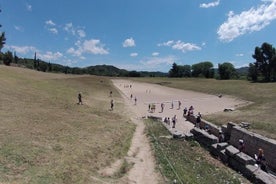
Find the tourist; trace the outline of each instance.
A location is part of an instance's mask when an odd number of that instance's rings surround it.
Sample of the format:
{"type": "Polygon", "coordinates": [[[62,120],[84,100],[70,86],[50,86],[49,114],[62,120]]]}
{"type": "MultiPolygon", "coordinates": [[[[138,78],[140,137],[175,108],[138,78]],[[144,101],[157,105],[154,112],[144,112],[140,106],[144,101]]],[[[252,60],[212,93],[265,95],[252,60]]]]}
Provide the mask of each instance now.
{"type": "Polygon", "coordinates": [[[185,116],[187,112],[187,108],[185,107],[183,111],[183,118],[185,116]]]}
{"type": "Polygon", "coordinates": [[[256,163],[257,165],[258,163],[258,165],[261,169],[262,170],[266,172],[267,172],[266,160],[265,159],[263,149],[259,148],[258,153],[258,155],[255,155],[256,163]]]}
{"type": "Polygon", "coordinates": [[[78,103],[79,105],[83,105],[81,92],[79,92],[78,95],[78,103]]]}
{"type": "Polygon", "coordinates": [[[177,119],[176,115],[174,115],[173,119],[172,117],[172,121],[173,125],[172,128],[175,128],[176,123],[177,119]]]}
{"type": "Polygon", "coordinates": [[[161,103],[161,114],[163,112],[164,108],[164,103],[161,103]]]}
{"type": "Polygon", "coordinates": [[[134,105],[138,104],[137,103],[137,98],[135,96],[134,102],[135,100],[135,104],[134,105]]]}
{"type": "Polygon", "coordinates": [[[224,135],[220,129],[219,134],[219,135],[218,139],[219,143],[224,142],[225,137],[224,136],[224,135]]]}
{"type": "MultiPolygon", "coordinates": [[[[195,127],[199,128],[200,127],[201,117],[202,117],[199,111],[198,114],[196,118],[196,123],[195,127]]],[[[191,112],[190,114],[192,114],[191,112]]]]}
{"type": "Polygon", "coordinates": [[[111,107],[111,111],[113,111],[114,105],[114,103],[113,98],[110,103],[111,107]]]}
{"type": "Polygon", "coordinates": [[[244,140],[240,139],[239,140],[239,147],[238,148],[240,152],[244,152],[245,148],[245,145],[244,140]]]}
{"type": "Polygon", "coordinates": [[[178,101],[178,111],[181,107],[181,101],[178,101]]]}

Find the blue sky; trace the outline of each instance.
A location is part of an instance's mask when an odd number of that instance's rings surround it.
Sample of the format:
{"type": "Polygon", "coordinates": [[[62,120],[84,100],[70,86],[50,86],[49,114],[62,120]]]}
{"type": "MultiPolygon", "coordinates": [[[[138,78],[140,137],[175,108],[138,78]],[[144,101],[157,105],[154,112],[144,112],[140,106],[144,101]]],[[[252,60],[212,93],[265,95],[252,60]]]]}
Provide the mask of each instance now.
{"type": "Polygon", "coordinates": [[[0,0],[0,7],[2,11],[0,15],[1,31],[5,31],[7,40],[3,53],[7,50],[15,52],[19,57],[34,58],[34,53],[37,52],[37,57],[47,62],[58,63],[63,65],[83,67],[101,64],[111,65],[128,70],[149,71],[159,71],[168,72],[174,62],[180,65],[186,64],[190,65],[205,61],[211,61],[216,68],[218,63],[230,62],[236,67],[248,66],[249,63],[254,62],[252,55],[256,46],[260,46],[264,41],[276,46],[276,0],[0,0]]]}

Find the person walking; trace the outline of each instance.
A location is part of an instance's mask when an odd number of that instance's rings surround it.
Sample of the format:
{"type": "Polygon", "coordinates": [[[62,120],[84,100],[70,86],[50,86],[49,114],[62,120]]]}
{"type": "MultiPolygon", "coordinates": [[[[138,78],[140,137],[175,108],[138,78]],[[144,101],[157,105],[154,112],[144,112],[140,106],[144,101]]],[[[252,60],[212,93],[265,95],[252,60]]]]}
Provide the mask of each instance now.
{"type": "Polygon", "coordinates": [[[134,101],[135,101],[134,105],[137,105],[137,98],[135,97],[134,101]]]}
{"type": "Polygon", "coordinates": [[[78,105],[83,105],[81,92],[79,92],[78,95],[78,105]]]}
{"type": "Polygon", "coordinates": [[[113,111],[114,105],[114,103],[113,98],[110,103],[111,111],[113,111]]]}
{"type": "Polygon", "coordinates": [[[176,123],[177,119],[176,115],[174,115],[173,119],[172,117],[172,121],[173,125],[172,128],[175,128],[176,123]]]}
{"type": "Polygon", "coordinates": [[[161,103],[161,113],[163,113],[164,107],[164,103],[161,103]]]}

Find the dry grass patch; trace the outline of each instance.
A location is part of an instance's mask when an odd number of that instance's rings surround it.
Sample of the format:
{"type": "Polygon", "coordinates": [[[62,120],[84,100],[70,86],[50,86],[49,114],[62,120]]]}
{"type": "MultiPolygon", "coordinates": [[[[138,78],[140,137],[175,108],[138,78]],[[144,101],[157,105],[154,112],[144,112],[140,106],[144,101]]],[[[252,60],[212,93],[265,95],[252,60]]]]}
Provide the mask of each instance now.
{"type": "Polygon", "coordinates": [[[135,127],[129,120],[124,112],[123,100],[118,93],[113,87],[108,78],[88,76],[68,76],[61,74],[50,74],[23,69],[10,67],[0,66],[0,93],[1,99],[0,114],[1,118],[0,127],[0,183],[93,183],[95,177],[101,177],[97,171],[116,160],[124,157],[130,145],[131,138],[135,127]],[[115,105],[115,111],[109,111],[109,90],[113,90],[115,105]],[[80,90],[83,95],[84,105],[77,105],[77,94],[80,90]]]}

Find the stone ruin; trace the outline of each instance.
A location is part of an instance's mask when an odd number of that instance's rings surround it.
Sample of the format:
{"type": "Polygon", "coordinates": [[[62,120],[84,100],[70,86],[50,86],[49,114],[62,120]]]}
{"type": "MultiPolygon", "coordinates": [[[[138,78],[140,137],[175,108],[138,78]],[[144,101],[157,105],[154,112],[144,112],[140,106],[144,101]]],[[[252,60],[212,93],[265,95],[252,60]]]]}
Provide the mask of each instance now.
{"type": "MultiPolygon", "coordinates": [[[[275,174],[276,170],[276,141],[263,136],[252,132],[245,129],[234,123],[230,122],[226,125],[219,127],[205,120],[201,120],[198,127],[193,128],[191,131],[195,140],[209,149],[212,154],[223,162],[242,174],[247,178],[254,183],[276,184],[276,178],[275,174]],[[267,165],[268,169],[268,172],[265,172],[258,167],[254,158],[254,155],[257,154],[259,148],[262,148],[264,151],[267,165]],[[244,150],[241,153],[238,148],[239,146],[239,140],[244,140],[245,146],[244,150]],[[224,142],[218,143],[218,137],[221,131],[225,136],[224,142]],[[208,132],[206,131],[206,127],[208,127],[208,132]]],[[[195,124],[196,122],[196,116],[186,116],[187,120],[195,124]]]]}

